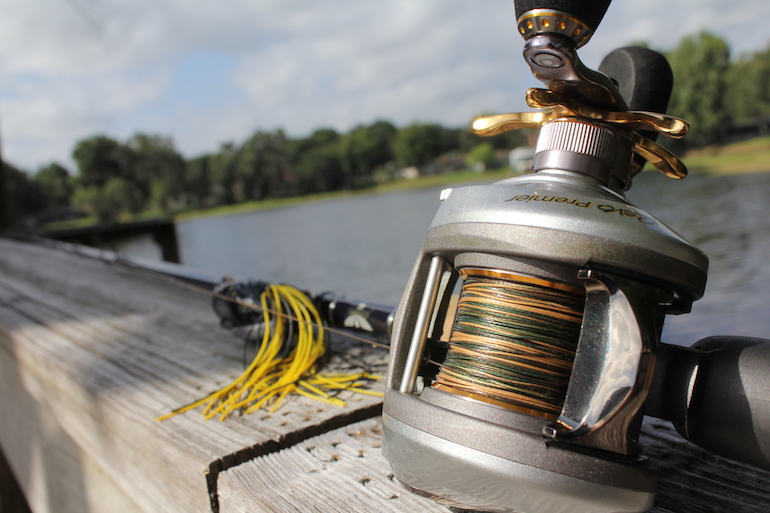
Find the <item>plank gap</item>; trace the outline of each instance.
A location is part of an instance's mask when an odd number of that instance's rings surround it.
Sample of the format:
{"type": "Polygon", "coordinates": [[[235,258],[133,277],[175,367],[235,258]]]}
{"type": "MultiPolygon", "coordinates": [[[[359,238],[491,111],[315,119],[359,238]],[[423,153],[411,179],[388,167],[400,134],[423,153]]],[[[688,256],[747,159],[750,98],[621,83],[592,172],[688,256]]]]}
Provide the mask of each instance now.
{"type": "Polygon", "coordinates": [[[312,425],[284,435],[275,440],[269,440],[259,444],[239,450],[216,460],[210,464],[206,478],[211,505],[212,513],[219,513],[219,501],[217,480],[219,473],[226,471],[251,460],[282,451],[314,437],[325,434],[357,422],[371,419],[382,415],[382,402],[361,409],[348,412],[328,419],[318,424],[312,425]]]}

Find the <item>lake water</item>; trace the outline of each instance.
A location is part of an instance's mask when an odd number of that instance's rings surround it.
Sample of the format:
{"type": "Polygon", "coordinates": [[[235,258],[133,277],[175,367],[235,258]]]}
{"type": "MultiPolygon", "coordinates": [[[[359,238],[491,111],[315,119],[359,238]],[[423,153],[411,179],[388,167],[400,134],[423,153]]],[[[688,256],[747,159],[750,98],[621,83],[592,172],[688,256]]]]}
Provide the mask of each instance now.
{"type": "MultiPolygon", "coordinates": [[[[357,196],[266,211],[186,221],[176,226],[183,264],[222,275],[289,283],[312,292],[333,291],[353,298],[394,305],[398,302],[426,231],[438,207],[441,188],[357,196]]],[[[770,217],[766,206],[770,198],[770,174],[753,174],[724,177],[693,176],[675,182],[649,170],[637,178],[628,196],[634,204],[658,218],[705,252],[710,258],[709,280],[704,298],[694,304],[693,313],[667,318],[663,340],[688,345],[708,335],[736,335],[770,337],[770,217]]],[[[133,250],[147,251],[135,245],[133,250]]]]}

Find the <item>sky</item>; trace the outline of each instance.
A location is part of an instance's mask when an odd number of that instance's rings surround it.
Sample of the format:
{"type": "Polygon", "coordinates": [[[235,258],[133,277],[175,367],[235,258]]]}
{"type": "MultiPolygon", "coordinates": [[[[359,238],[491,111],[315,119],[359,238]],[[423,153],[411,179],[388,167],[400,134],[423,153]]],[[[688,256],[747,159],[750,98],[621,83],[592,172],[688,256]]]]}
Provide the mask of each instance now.
{"type": "MultiPolygon", "coordinates": [[[[225,142],[241,143],[257,130],[283,129],[292,137],[305,137],[318,128],[331,127],[343,133],[358,125],[386,119],[400,127],[415,122],[437,122],[446,126],[467,126],[478,113],[525,111],[524,90],[537,86],[521,56],[523,41],[517,33],[513,0],[0,0],[0,129],[3,159],[30,172],[55,161],[76,172],[70,154],[78,140],[102,134],[124,141],[137,132],[173,137],[177,150],[188,158],[215,151],[225,142]]],[[[765,49],[770,41],[770,29],[758,20],[770,20],[770,2],[765,0],[614,0],[593,39],[579,51],[582,60],[594,69],[609,50],[644,40],[656,49],[672,49],[682,37],[707,30],[727,40],[734,55],[765,49]]]]}

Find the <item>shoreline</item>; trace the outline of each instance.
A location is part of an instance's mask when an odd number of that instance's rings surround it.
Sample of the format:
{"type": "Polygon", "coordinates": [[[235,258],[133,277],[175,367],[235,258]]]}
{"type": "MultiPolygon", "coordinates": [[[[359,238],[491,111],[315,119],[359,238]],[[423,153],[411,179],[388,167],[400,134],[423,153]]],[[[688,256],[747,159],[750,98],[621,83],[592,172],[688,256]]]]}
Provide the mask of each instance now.
{"type": "Polygon", "coordinates": [[[455,184],[471,184],[475,182],[493,182],[514,176],[507,167],[486,172],[462,171],[457,173],[425,176],[410,180],[402,179],[385,184],[357,190],[336,191],[309,195],[275,199],[257,200],[238,204],[201,209],[178,213],[173,215],[174,222],[184,222],[204,218],[239,214],[288,207],[303,204],[344,198],[353,196],[383,194],[401,191],[423,189],[455,184]]]}
{"type": "MultiPolygon", "coordinates": [[[[336,191],[309,195],[275,199],[256,200],[238,204],[174,212],[149,211],[122,221],[138,221],[168,216],[178,223],[209,217],[232,215],[264,210],[290,207],[301,204],[337,199],[359,195],[381,194],[405,190],[413,190],[457,184],[471,184],[475,182],[492,182],[516,176],[506,167],[486,172],[462,171],[456,173],[425,176],[411,180],[402,179],[358,190],[336,191]]],[[[692,175],[722,176],[752,173],[770,172],[770,135],[719,146],[716,145],[688,152],[681,158],[692,175]]],[[[67,221],[46,226],[45,230],[76,227],[96,224],[91,218],[75,222],[67,221]]],[[[644,172],[655,172],[648,163],[644,172]]]]}

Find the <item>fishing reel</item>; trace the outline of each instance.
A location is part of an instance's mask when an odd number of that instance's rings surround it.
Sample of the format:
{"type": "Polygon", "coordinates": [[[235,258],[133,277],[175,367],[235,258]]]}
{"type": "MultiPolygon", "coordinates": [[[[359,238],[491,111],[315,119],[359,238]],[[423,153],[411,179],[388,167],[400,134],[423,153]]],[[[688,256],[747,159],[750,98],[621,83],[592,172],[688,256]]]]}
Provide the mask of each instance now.
{"type": "Polygon", "coordinates": [[[412,491],[456,508],[494,512],[641,512],[652,506],[657,480],[655,472],[645,464],[638,438],[644,414],[671,420],[684,435],[712,450],[770,468],[770,429],[755,430],[758,418],[770,427],[770,410],[761,388],[749,386],[770,362],[770,346],[753,340],[708,339],[699,350],[669,347],[659,341],[665,315],[687,313],[704,292],[708,267],[707,256],[623,195],[646,160],[670,178],[684,178],[687,170],[677,157],[654,141],[655,134],[681,138],[689,128],[684,121],[664,114],[673,81],[665,58],[650,50],[627,48],[611,53],[596,72],[582,65],[575,51],[591,37],[610,2],[516,0],[518,27],[525,40],[524,56],[533,73],[547,88],[527,91],[527,103],[539,111],[487,117],[473,122],[473,131],[486,136],[517,128],[539,128],[532,173],[486,185],[445,190],[409,280],[394,322],[383,415],[384,451],[396,479],[412,491]],[[756,443],[719,442],[726,421],[698,406],[730,410],[741,434],[756,443]],[[714,375],[729,376],[730,386],[717,384],[714,375]]]}

